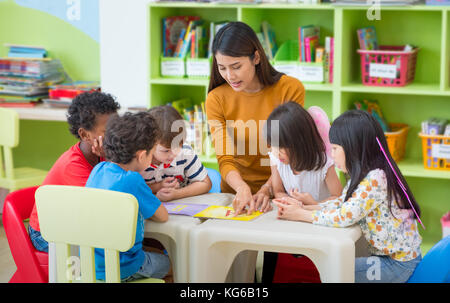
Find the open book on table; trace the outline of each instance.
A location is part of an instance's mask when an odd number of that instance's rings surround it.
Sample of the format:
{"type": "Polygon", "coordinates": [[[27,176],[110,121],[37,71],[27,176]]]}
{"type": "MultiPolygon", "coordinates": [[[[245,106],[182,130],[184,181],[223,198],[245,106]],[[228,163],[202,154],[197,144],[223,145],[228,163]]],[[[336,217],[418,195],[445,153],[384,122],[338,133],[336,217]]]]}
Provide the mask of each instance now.
{"type": "Polygon", "coordinates": [[[233,207],[225,206],[212,205],[200,204],[178,203],[174,202],[165,202],[164,205],[168,211],[169,214],[178,215],[183,215],[192,216],[198,218],[211,218],[233,220],[245,221],[249,221],[261,215],[263,213],[259,211],[253,212],[250,216],[245,213],[234,217],[234,212],[233,207]]]}

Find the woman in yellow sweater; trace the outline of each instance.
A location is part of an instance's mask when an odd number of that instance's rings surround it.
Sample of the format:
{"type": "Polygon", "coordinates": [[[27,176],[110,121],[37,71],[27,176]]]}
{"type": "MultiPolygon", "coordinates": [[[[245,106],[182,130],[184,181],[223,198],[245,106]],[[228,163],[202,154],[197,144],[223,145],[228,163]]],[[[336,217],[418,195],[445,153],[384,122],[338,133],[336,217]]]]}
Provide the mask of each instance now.
{"type": "Polygon", "coordinates": [[[257,37],[256,33],[246,24],[241,22],[230,22],[218,31],[213,42],[213,63],[206,105],[206,110],[222,178],[221,192],[236,193],[233,205],[237,214],[244,212],[246,206],[248,214],[258,209],[265,211],[270,210],[269,199],[271,195],[270,168],[270,162],[267,153],[268,149],[262,137],[262,128],[268,116],[278,105],[290,101],[296,102],[303,106],[305,91],[301,81],[277,71],[271,66],[257,37]]]}

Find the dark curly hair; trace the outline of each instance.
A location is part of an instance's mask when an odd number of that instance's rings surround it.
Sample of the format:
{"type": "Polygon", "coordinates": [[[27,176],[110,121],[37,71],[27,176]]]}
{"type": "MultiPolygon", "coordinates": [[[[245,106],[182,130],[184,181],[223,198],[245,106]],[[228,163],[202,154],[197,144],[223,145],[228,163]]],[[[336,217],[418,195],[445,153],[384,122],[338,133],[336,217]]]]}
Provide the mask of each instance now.
{"type": "Polygon", "coordinates": [[[157,124],[157,123],[150,113],[146,112],[141,112],[134,114],[128,112],[121,116],[112,116],[108,121],[106,128],[105,137],[103,143],[103,148],[105,152],[106,158],[110,161],[121,164],[126,164],[132,161],[137,151],[142,150],[150,151],[161,137],[161,133],[157,124]]]}
{"type": "Polygon", "coordinates": [[[68,110],[67,116],[67,120],[69,124],[69,129],[72,134],[79,139],[81,139],[78,134],[78,130],[81,128],[88,130],[92,130],[96,124],[96,117],[100,114],[109,114],[116,113],[120,107],[119,103],[115,101],[114,97],[109,94],[97,91],[92,92],[86,92],[81,94],[74,98],[68,110]]]}

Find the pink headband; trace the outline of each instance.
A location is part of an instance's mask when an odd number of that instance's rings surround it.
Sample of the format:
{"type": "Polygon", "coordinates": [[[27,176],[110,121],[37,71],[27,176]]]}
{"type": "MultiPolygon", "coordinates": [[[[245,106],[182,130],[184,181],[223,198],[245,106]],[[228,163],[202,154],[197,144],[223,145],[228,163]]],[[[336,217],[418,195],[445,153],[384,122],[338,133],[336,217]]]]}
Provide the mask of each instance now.
{"type": "Polygon", "coordinates": [[[394,173],[400,186],[402,190],[406,196],[418,220],[424,229],[425,229],[425,227],[420,219],[406,191],[406,189],[405,187],[398,176],[389,159],[386,154],[386,153],[379,140],[377,136],[376,139],[380,148],[389,164],[389,165],[391,169],[394,173]]]}

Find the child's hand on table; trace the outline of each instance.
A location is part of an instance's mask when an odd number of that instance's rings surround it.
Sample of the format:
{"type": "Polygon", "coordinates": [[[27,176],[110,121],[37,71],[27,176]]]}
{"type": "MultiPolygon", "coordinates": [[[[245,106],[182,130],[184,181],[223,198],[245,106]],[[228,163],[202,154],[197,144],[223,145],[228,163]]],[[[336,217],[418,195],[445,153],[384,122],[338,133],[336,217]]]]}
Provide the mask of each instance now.
{"type": "Polygon", "coordinates": [[[177,198],[176,195],[176,193],[177,189],[173,187],[163,187],[157,192],[156,197],[161,201],[165,202],[173,200],[177,198]]]}
{"type": "Polygon", "coordinates": [[[296,221],[301,221],[312,222],[311,211],[304,209],[302,202],[297,201],[297,200],[290,197],[284,197],[280,199],[273,199],[274,204],[278,206],[277,218],[282,219],[296,221]]]}
{"type": "Polygon", "coordinates": [[[173,188],[175,189],[180,188],[180,185],[177,178],[173,177],[168,177],[163,180],[161,185],[163,189],[164,188],[173,188]]]}
{"type": "Polygon", "coordinates": [[[290,196],[302,202],[304,203],[302,204],[308,205],[317,204],[318,202],[314,200],[314,199],[311,195],[311,194],[305,192],[301,193],[296,189],[294,189],[289,192],[290,196]]]}

